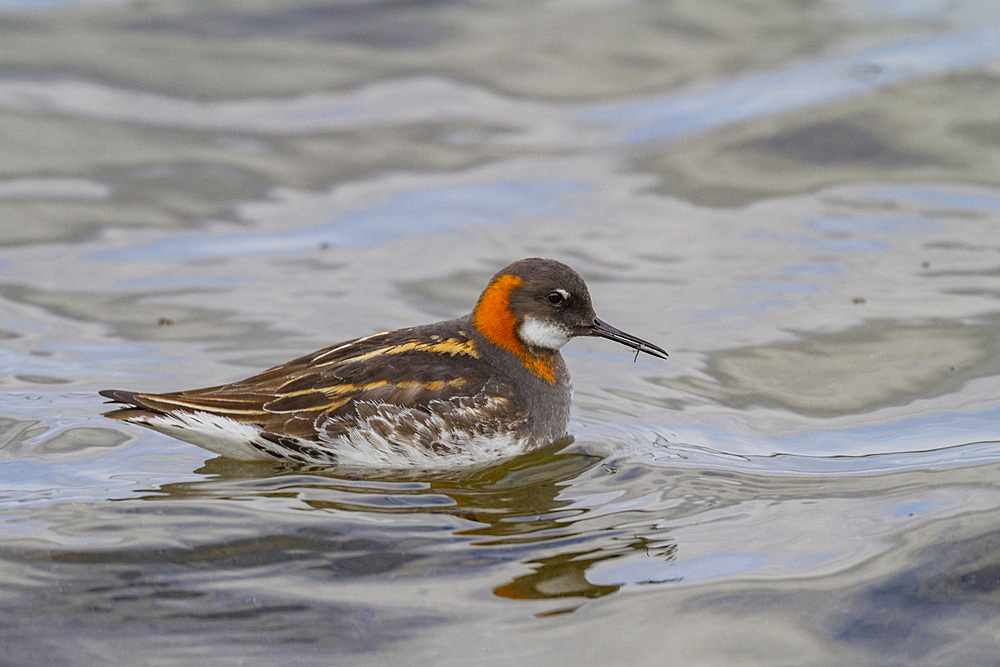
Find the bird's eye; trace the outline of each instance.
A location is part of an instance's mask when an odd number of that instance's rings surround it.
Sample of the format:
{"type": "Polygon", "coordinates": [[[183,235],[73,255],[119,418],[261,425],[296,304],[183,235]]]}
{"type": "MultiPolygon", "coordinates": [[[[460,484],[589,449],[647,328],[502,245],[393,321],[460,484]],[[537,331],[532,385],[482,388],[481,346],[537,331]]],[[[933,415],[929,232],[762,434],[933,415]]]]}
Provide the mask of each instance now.
{"type": "Polygon", "coordinates": [[[549,303],[556,306],[564,304],[565,298],[563,291],[552,291],[546,295],[546,298],[549,303]]]}

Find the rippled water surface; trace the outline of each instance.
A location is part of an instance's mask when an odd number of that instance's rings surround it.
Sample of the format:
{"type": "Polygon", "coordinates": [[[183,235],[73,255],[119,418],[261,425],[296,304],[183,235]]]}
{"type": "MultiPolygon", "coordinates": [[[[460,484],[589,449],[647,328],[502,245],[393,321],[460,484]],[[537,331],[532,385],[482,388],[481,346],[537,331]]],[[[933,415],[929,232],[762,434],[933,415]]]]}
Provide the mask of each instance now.
{"type": "Polygon", "coordinates": [[[567,663],[993,663],[1000,648],[1000,7],[991,0],[893,0],[643,3],[600,1],[532,3],[238,3],[0,2],[0,643],[10,663],[567,663]],[[102,419],[98,388],[168,390],[221,383],[345,338],[464,314],[496,268],[530,254],[562,258],[586,276],[600,317],[668,348],[670,360],[640,359],[604,340],[574,340],[564,352],[574,377],[573,441],[485,469],[427,474],[231,462],[165,436],[102,419]]]}

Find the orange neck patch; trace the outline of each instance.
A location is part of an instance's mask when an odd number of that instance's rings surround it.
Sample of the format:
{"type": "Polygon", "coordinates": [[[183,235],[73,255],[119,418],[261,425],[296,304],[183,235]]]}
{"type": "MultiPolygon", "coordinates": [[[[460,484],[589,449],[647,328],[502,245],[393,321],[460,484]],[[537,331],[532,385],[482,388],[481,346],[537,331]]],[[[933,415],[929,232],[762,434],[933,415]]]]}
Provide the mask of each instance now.
{"type": "Polygon", "coordinates": [[[513,290],[522,284],[522,278],[507,274],[500,277],[488,286],[474,310],[473,322],[475,327],[486,339],[498,346],[516,355],[530,372],[546,380],[551,384],[555,384],[554,353],[532,354],[517,336],[517,321],[510,309],[510,296],[513,290]]]}

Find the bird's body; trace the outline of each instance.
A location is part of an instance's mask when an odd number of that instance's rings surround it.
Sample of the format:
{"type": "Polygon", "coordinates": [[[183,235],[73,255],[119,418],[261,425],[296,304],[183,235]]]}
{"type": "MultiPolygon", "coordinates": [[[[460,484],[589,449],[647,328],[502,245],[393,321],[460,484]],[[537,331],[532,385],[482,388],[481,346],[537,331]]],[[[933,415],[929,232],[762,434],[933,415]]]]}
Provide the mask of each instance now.
{"type": "Polygon", "coordinates": [[[427,468],[480,464],[541,447],[566,435],[572,386],[559,347],[575,335],[599,335],[664,358],[664,350],[603,324],[594,315],[585,283],[570,267],[552,260],[530,258],[509,265],[494,276],[470,314],[458,319],[371,335],[331,346],[236,382],[214,387],[160,394],[107,390],[100,394],[123,405],[106,416],[152,428],[230,458],[298,461],[308,463],[427,468]]]}

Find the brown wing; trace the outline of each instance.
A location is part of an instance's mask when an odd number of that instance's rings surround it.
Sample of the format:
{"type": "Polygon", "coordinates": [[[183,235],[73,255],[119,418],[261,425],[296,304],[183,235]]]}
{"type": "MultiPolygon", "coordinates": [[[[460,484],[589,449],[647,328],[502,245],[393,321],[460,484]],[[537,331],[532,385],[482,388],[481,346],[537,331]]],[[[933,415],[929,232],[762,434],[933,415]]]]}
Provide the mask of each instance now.
{"type": "Polygon", "coordinates": [[[409,407],[426,408],[431,401],[458,396],[475,396],[485,389],[490,376],[473,340],[467,335],[468,323],[462,319],[438,324],[377,334],[332,346],[264,371],[247,379],[219,386],[161,394],[105,390],[102,395],[129,406],[106,414],[110,417],[128,420],[141,412],[165,413],[173,411],[203,411],[258,425],[268,432],[315,439],[317,423],[328,421],[332,416],[347,429],[352,424],[359,403],[380,402],[409,407]]]}

